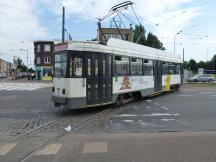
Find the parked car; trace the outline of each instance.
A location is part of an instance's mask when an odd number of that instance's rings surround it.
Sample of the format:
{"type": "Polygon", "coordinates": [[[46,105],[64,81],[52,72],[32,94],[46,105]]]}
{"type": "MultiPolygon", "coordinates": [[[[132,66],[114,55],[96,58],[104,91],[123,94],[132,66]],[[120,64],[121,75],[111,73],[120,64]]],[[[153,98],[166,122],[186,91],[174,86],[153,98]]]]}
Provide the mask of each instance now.
{"type": "Polygon", "coordinates": [[[196,75],[192,77],[187,80],[189,82],[211,82],[215,81],[215,77],[213,75],[209,74],[205,74],[201,75],[196,75]]]}
{"type": "Polygon", "coordinates": [[[3,73],[0,73],[0,78],[7,78],[7,75],[3,73]]]}

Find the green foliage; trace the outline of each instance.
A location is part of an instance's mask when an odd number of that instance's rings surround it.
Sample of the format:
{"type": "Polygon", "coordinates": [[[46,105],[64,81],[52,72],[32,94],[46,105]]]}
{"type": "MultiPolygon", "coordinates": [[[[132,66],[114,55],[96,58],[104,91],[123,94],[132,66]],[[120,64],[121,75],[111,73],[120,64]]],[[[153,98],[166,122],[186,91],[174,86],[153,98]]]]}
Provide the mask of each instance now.
{"type": "Polygon", "coordinates": [[[207,62],[201,61],[197,63],[195,60],[192,59],[188,61],[190,62],[185,61],[184,64],[184,68],[187,69],[194,71],[192,72],[197,72],[198,70],[198,68],[202,68],[206,70],[216,70],[216,55],[214,55],[212,59],[209,61],[207,62]]]}
{"type": "Polygon", "coordinates": [[[27,72],[28,69],[27,68],[22,61],[22,60],[23,59],[19,58],[16,60],[17,64],[17,70],[21,72],[27,72]]]}
{"type": "Polygon", "coordinates": [[[158,39],[156,35],[155,35],[150,32],[149,32],[147,37],[146,44],[145,45],[150,47],[158,49],[165,50],[165,47],[163,47],[163,43],[161,43],[159,39],[158,39]]]}
{"type": "Polygon", "coordinates": [[[137,26],[139,25],[136,25],[134,30],[133,33],[134,31],[133,35],[134,33],[133,38],[133,42],[143,45],[145,45],[146,41],[146,39],[145,32],[146,32],[144,28],[145,27],[141,25],[137,26]]]}
{"type": "Polygon", "coordinates": [[[157,37],[157,36],[153,34],[150,31],[147,36],[147,39],[145,34],[146,32],[144,26],[140,25],[136,25],[134,31],[133,42],[143,45],[144,45],[154,48],[158,49],[165,50],[165,46],[164,48],[163,45],[157,37]]]}

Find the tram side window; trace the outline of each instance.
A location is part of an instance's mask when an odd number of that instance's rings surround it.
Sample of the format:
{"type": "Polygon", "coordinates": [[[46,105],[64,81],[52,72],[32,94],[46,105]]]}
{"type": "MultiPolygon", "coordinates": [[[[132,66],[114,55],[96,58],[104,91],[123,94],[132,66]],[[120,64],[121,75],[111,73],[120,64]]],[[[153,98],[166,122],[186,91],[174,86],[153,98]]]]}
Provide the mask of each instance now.
{"type": "Polygon", "coordinates": [[[117,75],[121,75],[119,76],[125,75],[129,75],[129,58],[125,57],[117,56],[115,56],[114,61],[114,74],[117,75]]]}
{"type": "Polygon", "coordinates": [[[142,59],[132,58],[131,59],[131,75],[142,75],[142,59]]]}
{"type": "Polygon", "coordinates": [[[83,59],[79,57],[72,57],[70,63],[70,75],[73,77],[82,77],[83,75],[83,65],[82,67],[83,63],[83,59]]]}
{"type": "Polygon", "coordinates": [[[176,66],[174,74],[176,75],[180,74],[180,65],[178,64],[176,64],[176,66]]]}
{"type": "Polygon", "coordinates": [[[170,72],[169,63],[167,62],[163,62],[163,74],[170,74],[170,72]]]}
{"type": "Polygon", "coordinates": [[[176,65],[172,63],[171,62],[169,66],[170,68],[170,73],[171,75],[175,74],[176,69],[176,65]]]}
{"type": "Polygon", "coordinates": [[[144,60],[144,76],[152,76],[153,74],[153,61],[149,60],[144,60]]]}
{"type": "Polygon", "coordinates": [[[54,76],[57,77],[66,77],[67,65],[67,54],[65,53],[61,54],[56,54],[55,56],[54,71],[54,76]]]}

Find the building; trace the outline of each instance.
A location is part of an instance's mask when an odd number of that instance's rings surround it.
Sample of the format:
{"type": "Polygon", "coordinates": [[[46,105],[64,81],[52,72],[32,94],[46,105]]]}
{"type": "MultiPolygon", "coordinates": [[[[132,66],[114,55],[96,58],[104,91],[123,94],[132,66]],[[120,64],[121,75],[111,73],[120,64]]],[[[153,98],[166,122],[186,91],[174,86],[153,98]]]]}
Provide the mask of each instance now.
{"type": "Polygon", "coordinates": [[[126,40],[130,42],[133,42],[133,29],[131,28],[127,29],[117,28],[100,28],[99,30],[98,28],[97,40],[102,44],[106,44],[107,42],[105,41],[108,40],[110,38],[114,38],[126,40]],[[106,36],[106,40],[105,39],[106,36]]]}
{"type": "Polygon", "coordinates": [[[53,73],[54,55],[54,42],[52,41],[34,41],[34,54],[35,58],[34,60],[36,71],[36,76],[37,80],[52,80],[53,73]]]}
{"type": "Polygon", "coordinates": [[[11,71],[13,66],[12,63],[9,62],[2,59],[0,59],[0,72],[1,74],[5,74],[6,76],[10,76],[11,71]]]}

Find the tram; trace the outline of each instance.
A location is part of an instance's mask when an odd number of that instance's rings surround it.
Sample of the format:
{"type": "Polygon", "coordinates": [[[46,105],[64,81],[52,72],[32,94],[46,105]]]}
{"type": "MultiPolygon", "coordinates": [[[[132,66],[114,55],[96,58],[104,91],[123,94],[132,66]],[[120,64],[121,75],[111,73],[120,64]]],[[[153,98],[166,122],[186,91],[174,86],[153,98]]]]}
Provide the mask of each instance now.
{"type": "Polygon", "coordinates": [[[143,97],[152,95],[156,93],[166,92],[179,89],[182,83],[182,64],[183,62],[180,56],[160,50],[118,39],[110,38],[107,43],[107,45],[103,45],[96,42],[87,41],[85,42],[81,42],[75,41],[63,44],[59,44],[55,46],[54,76],[53,80],[54,84],[51,97],[56,107],[62,105],[67,108],[72,109],[91,107],[115,103],[119,104],[126,98],[129,96],[143,97]]]}

